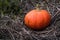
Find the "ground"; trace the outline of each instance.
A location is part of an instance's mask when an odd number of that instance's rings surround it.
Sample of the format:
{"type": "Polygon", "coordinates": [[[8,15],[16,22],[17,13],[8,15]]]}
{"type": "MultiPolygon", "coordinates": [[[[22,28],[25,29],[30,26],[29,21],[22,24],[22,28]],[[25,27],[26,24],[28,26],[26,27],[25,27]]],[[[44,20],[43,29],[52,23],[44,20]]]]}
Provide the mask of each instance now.
{"type": "MultiPolygon", "coordinates": [[[[0,6],[2,8],[0,10],[1,15],[0,15],[0,38],[1,40],[60,40],[60,0],[20,0],[20,1],[14,0],[14,1],[13,0],[11,0],[12,2],[11,2],[12,4],[9,3],[6,1],[6,4],[7,6],[4,5],[4,6],[0,6]],[[39,4],[41,6],[39,7],[40,9],[45,9],[45,10],[48,10],[51,15],[51,22],[50,22],[50,25],[45,29],[44,30],[41,30],[41,31],[39,30],[40,31],[33,30],[29,28],[24,23],[24,21],[23,20],[25,15],[26,15],[27,12],[29,12],[30,10],[35,9],[36,6],[36,4],[39,4]],[[16,1],[17,2],[16,5],[16,6],[14,1],[16,1]],[[11,5],[11,6],[8,6],[11,5]],[[17,5],[18,4],[18,5],[17,5]]],[[[0,5],[1,5],[1,2],[0,2],[0,5]]],[[[10,2],[10,1],[9,2],[10,2]]],[[[3,5],[3,4],[2,4],[3,5]]]]}

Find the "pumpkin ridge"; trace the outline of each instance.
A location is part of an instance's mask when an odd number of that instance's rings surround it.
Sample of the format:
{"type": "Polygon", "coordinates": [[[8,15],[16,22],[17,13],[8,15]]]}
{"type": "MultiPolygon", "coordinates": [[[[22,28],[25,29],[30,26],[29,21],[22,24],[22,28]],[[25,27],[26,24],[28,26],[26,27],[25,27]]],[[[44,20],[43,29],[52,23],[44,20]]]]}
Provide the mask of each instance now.
{"type": "Polygon", "coordinates": [[[43,20],[43,24],[44,26],[42,27],[46,27],[45,26],[46,21],[43,13],[42,12],[43,20]]]}
{"type": "Polygon", "coordinates": [[[42,21],[43,25],[42,23],[42,28],[41,29],[45,28],[44,27],[44,17],[42,13],[42,19],[43,17],[42,21]]]}
{"type": "Polygon", "coordinates": [[[37,19],[36,20],[37,20],[37,23],[36,23],[38,26],[37,26],[38,29],[41,29],[41,27],[40,26],[43,26],[42,22],[44,21],[42,17],[43,17],[40,11],[38,11],[38,13],[37,13],[37,19]],[[40,15],[41,16],[41,18],[38,15],[40,15]],[[39,24],[38,24],[38,21],[39,21],[39,24]],[[39,17],[39,18],[38,17],[39,17]],[[39,20],[40,20],[40,21],[39,20]]]}

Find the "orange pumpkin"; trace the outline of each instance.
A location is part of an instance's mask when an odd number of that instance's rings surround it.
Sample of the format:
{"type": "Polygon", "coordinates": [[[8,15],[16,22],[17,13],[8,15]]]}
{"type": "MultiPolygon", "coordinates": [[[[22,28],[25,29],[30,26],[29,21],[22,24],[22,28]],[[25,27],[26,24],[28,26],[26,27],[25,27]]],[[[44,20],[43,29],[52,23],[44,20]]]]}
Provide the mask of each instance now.
{"type": "Polygon", "coordinates": [[[29,12],[25,15],[24,22],[28,27],[33,29],[37,29],[37,30],[46,28],[49,24],[51,19],[51,16],[47,10],[33,10],[29,12]]]}

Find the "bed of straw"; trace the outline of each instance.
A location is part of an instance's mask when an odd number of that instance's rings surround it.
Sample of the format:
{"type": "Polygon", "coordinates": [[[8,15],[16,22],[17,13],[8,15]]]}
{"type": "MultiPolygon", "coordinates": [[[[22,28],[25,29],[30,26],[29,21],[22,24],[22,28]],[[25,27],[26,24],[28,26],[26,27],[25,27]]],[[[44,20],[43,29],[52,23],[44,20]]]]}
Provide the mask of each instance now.
{"type": "Polygon", "coordinates": [[[60,40],[60,0],[0,0],[0,39],[7,40],[60,40]],[[48,10],[51,16],[51,22],[49,26],[45,29],[40,31],[33,30],[29,28],[25,25],[23,21],[24,17],[25,16],[27,12],[32,11],[30,10],[35,9],[37,3],[38,4],[40,5],[39,8],[42,9],[48,10]]]}

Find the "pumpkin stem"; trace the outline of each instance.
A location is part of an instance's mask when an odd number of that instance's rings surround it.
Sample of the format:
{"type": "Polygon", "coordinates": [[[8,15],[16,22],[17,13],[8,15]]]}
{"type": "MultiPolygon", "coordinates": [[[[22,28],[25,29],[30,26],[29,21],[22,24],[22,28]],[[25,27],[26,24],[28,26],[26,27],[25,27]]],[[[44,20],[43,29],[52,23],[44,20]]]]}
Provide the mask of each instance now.
{"type": "Polygon", "coordinates": [[[39,3],[38,5],[37,3],[35,8],[38,10],[40,10],[39,6],[40,7],[39,3]]]}

